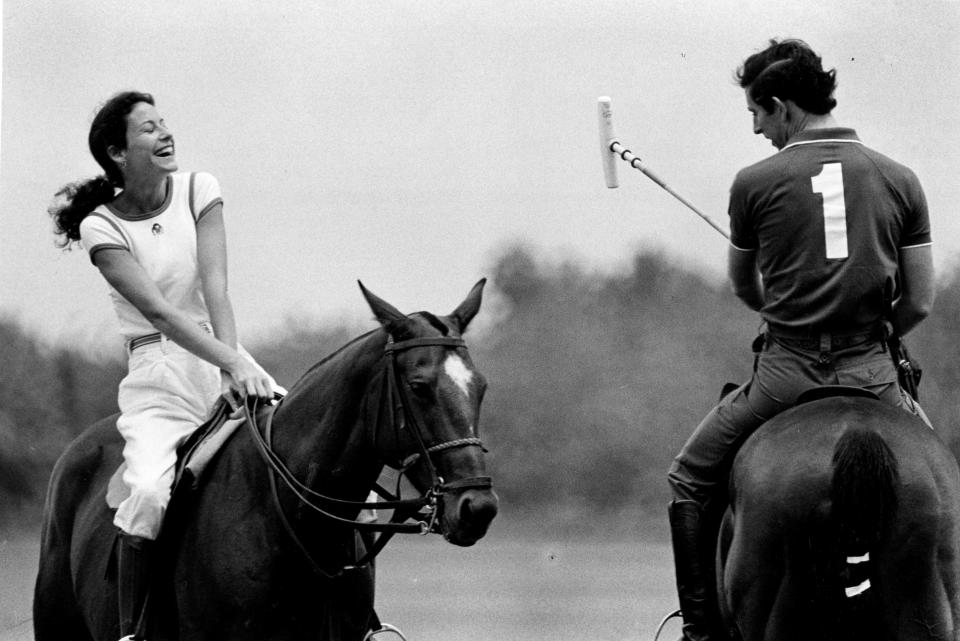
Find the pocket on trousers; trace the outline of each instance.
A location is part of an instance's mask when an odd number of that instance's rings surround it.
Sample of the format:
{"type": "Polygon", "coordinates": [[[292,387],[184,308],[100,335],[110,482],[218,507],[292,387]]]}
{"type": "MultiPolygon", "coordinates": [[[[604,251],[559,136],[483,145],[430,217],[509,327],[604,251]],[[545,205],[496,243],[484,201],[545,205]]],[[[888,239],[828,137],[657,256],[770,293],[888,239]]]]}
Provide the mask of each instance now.
{"type": "Polygon", "coordinates": [[[897,383],[897,373],[889,354],[884,354],[866,361],[836,368],[838,384],[864,388],[878,392],[892,385],[897,383]]]}

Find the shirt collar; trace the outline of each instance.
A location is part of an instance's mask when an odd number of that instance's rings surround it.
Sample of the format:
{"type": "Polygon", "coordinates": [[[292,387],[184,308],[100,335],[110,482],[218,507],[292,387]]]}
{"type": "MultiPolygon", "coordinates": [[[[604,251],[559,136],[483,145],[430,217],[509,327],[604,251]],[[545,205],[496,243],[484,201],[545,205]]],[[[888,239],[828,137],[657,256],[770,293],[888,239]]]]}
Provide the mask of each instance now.
{"type": "Polygon", "coordinates": [[[107,203],[106,206],[111,213],[124,220],[131,221],[137,221],[149,219],[157,216],[164,212],[169,206],[172,200],[172,194],[173,190],[172,185],[173,179],[171,174],[165,177],[165,193],[164,200],[158,208],[152,211],[134,214],[123,212],[111,203],[107,203]]]}
{"type": "Polygon", "coordinates": [[[809,129],[799,132],[791,138],[781,151],[783,151],[793,146],[821,142],[849,142],[862,144],[854,129],[841,127],[832,127],[828,128],[809,129]]]}

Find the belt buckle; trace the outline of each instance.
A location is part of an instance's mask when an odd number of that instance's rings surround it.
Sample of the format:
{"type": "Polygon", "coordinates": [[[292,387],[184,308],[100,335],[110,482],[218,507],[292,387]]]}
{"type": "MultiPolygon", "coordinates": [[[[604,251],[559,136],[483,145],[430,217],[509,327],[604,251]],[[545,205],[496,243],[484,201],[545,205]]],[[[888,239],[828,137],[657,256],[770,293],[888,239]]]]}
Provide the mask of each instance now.
{"type": "Polygon", "coordinates": [[[832,349],[833,347],[833,336],[828,333],[820,333],[819,343],[820,353],[815,366],[822,367],[830,367],[833,363],[832,349]]]}

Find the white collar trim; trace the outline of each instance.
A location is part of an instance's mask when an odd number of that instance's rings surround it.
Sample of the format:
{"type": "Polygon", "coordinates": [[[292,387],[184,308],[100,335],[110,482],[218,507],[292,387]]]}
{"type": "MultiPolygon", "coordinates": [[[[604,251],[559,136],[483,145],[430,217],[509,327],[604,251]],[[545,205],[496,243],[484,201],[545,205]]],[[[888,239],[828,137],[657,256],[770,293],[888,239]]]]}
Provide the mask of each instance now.
{"type": "Polygon", "coordinates": [[[788,149],[795,146],[822,143],[850,143],[863,144],[862,141],[854,139],[815,139],[817,140],[798,141],[786,145],[781,151],[788,149]]]}

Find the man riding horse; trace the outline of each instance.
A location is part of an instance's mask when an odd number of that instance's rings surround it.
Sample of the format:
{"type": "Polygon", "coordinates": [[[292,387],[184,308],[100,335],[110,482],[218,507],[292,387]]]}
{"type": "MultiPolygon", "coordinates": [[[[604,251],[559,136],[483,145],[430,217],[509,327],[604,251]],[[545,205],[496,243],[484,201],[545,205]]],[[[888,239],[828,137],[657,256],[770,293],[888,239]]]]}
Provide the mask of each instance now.
{"type": "Polygon", "coordinates": [[[830,112],[834,109],[835,70],[824,71],[820,57],[800,40],[771,41],[767,48],[747,58],[736,74],[753,120],[753,132],[767,137],[779,152],[740,171],[732,184],[729,207],[731,238],[727,268],[735,294],[764,319],[766,329],[756,341],[752,379],[724,396],[693,433],[675,459],[667,476],[673,496],[669,511],[684,640],[695,641],[723,638],[714,601],[715,503],[722,500],[726,472],[739,445],[766,420],[792,406],[803,391],[822,385],[846,385],[868,389],[885,401],[923,416],[918,404],[899,385],[897,368],[888,346],[888,339],[905,335],[929,314],[934,296],[930,225],[926,202],[919,181],[911,170],[864,145],[854,130],[839,126],[830,112]]]}

